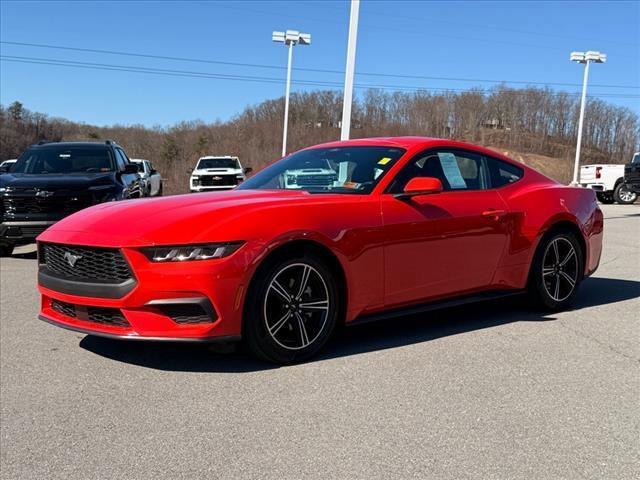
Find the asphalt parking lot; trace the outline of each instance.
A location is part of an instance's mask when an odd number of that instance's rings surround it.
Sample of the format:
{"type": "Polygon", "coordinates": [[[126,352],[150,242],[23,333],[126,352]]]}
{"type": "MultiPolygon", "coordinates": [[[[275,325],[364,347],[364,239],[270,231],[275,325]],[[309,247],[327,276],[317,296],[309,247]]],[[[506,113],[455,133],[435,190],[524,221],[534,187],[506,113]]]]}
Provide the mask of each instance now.
{"type": "Polygon", "coordinates": [[[632,479],[640,477],[640,206],[604,206],[606,237],[601,265],[595,276],[584,282],[574,310],[548,316],[530,311],[514,299],[348,329],[340,334],[319,359],[303,365],[275,368],[253,361],[240,352],[214,352],[208,346],[128,343],[90,337],[53,327],[36,319],[39,299],[35,285],[36,264],[33,246],[21,247],[13,258],[2,259],[0,336],[1,474],[2,479],[177,478],[329,478],[632,479]]]}

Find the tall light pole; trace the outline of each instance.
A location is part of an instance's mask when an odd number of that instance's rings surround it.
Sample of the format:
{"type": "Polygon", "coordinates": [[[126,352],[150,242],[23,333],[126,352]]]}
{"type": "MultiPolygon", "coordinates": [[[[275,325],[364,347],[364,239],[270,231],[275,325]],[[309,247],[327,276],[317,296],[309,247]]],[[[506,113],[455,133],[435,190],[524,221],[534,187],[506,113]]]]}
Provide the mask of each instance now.
{"type": "Polygon", "coordinates": [[[292,30],[287,30],[286,32],[274,31],[272,35],[272,39],[274,42],[283,43],[288,47],[288,58],[285,97],[284,125],[283,130],[282,155],[284,157],[286,153],[287,136],[290,89],[292,62],[292,57],[293,47],[298,44],[303,45],[310,45],[311,41],[311,35],[292,30]]]}
{"type": "Polygon", "coordinates": [[[353,94],[353,88],[355,68],[355,63],[359,9],[360,0],[351,0],[350,19],[348,40],[343,100],[343,108],[341,126],[341,140],[348,140],[350,135],[351,113],[353,94]]]}
{"type": "Polygon", "coordinates": [[[589,71],[589,66],[591,62],[600,63],[605,63],[607,55],[596,51],[588,51],[586,52],[571,52],[570,60],[579,63],[585,64],[581,101],[577,139],[576,153],[575,157],[573,177],[571,184],[575,186],[579,185],[578,177],[579,171],[580,155],[582,136],[583,123],[586,100],[586,95],[589,71]]]}

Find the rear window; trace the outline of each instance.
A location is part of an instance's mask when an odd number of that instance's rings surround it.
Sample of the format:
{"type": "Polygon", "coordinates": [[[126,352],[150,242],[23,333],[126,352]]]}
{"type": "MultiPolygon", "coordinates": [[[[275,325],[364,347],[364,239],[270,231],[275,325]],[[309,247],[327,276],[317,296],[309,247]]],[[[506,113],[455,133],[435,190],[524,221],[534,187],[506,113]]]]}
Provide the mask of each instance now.
{"type": "Polygon", "coordinates": [[[522,178],[524,174],[524,170],[516,165],[493,158],[487,158],[488,166],[490,174],[492,188],[498,188],[515,182],[522,178]]]}
{"type": "Polygon", "coordinates": [[[81,174],[110,172],[114,170],[114,163],[109,148],[66,147],[64,148],[33,148],[27,149],[12,168],[11,173],[17,173],[43,175],[50,174],[81,174]]]}

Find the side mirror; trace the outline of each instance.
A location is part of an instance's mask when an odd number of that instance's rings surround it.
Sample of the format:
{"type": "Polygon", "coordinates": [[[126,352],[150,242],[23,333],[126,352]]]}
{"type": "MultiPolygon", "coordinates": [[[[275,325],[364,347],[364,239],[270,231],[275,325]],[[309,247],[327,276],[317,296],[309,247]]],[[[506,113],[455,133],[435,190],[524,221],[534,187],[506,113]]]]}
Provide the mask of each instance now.
{"type": "Polygon", "coordinates": [[[247,174],[252,172],[253,170],[253,168],[251,167],[247,167],[244,169],[244,173],[247,174]]]}
{"type": "Polygon", "coordinates": [[[394,196],[395,198],[406,199],[416,196],[434,194],[442,192],[443,188],[441,181],[437,178],[431,177],[414,177],[406,185],[402,193],[396,194],[394,196]]]}
{"type": "Polygon", "coordinates": [[[158,173],[156,169],[151,169],[150,171],[150,175],[153,175],[158,173]]]}
{"type": "Polygon", "coordinates": [[[124,168],[123,173],[128,174],[132,174],[141,172],[138,166],[138,165],[131,163],[127,164],[126,164],[124,168]]]}

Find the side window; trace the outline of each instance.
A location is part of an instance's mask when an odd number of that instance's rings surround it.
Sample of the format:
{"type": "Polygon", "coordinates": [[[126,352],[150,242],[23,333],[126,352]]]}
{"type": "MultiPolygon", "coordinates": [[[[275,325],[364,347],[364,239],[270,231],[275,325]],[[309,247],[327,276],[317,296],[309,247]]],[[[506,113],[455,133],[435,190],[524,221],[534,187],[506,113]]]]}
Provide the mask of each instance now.
{"type": "Polygon", "coordinates": [[[116,159],[118,167],[119,170],[123,170],[126,164],[129,163],[121,149],[117,148],[115,149],[116,155],[116,159]]]}
{"type": "Polygon", "coordinates": [[[410,179],[417,177],[434,177],[440,180],[445,191],[466,190],[481,190],[487,188],[486,176],[483,156],[469,152],[442,150],[433,150],[419,155],[408,163],[392,182],[389,191],[394,194],[402,191],[410,179]]]}
{"type": "Polygon", "coordinates": [[[119,153],[121,154],[125,161],[125,163],[130,163],[130,159],[129,158],[126,154],[123,149],[118,148],[119,153]]]}
{"type": "Polygon", "coordinates": [[[516,165],[493,158],[486,157],[490,176],[490,184],[492,188],[498,188],[515,182],[522,178],[524,174],[524,170],[516,165]]]}

